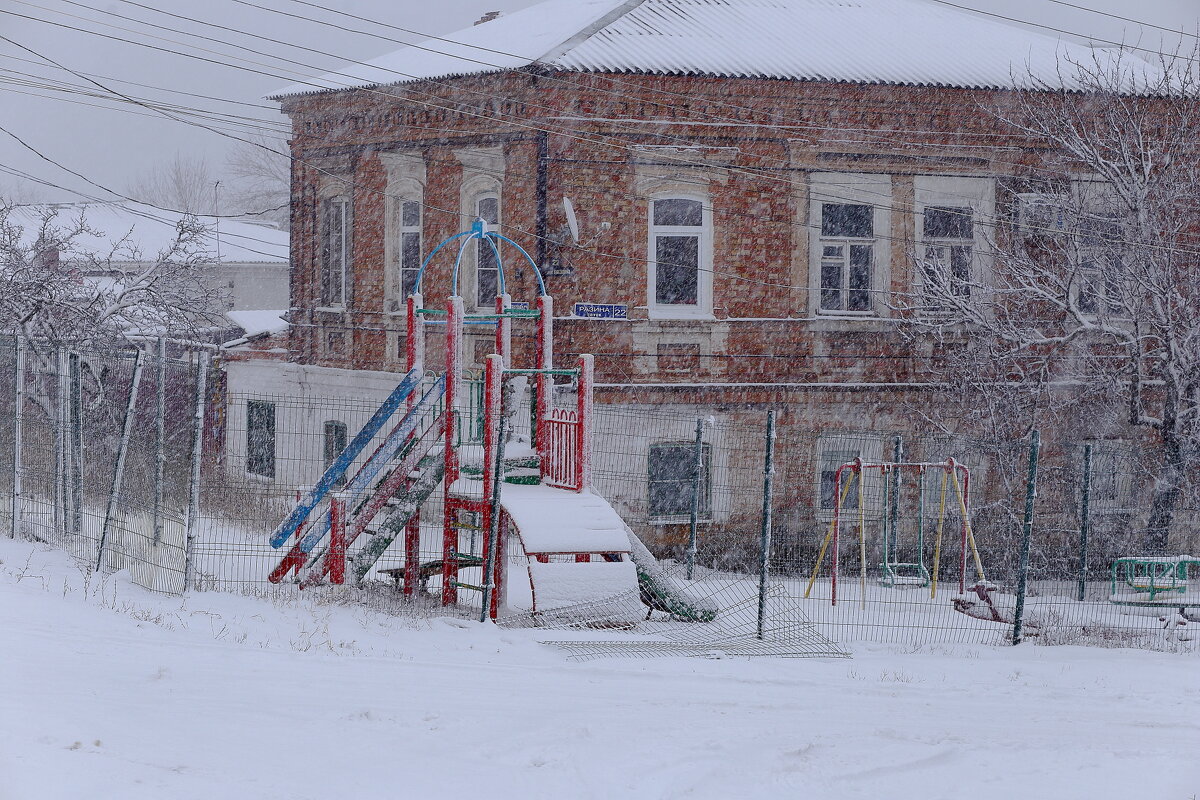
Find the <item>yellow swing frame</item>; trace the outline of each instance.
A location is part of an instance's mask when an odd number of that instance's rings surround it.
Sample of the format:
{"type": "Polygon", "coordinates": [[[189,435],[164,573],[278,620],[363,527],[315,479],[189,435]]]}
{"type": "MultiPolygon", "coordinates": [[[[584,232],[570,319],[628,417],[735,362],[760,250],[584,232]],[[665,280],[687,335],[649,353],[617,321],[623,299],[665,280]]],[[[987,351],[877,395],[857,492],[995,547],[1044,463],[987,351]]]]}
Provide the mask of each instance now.
{"type": "Polygon", "coordinates": [[[951,458],[944,462],[921,463],[899,462],[865,463],[860,459],[840,465],[835,474],[835,508],[803,596],[809,598],[830,545],[834,545],[832,563],[831,604],[837,604],[837,566],[838,542],[841,524],[841,510],[852,486],[856,486],[858,495],[858,524],[860,567],[860,607],[865,608],[867,579],[865,496],[863,474],[866,469],[878,469],[889,475],[891,470],[904,468],[925,470],[934,469],[943,471],[935,538],[933,568],[930,583],[930,599],[936,598],[948,491],[951,483],[962,521],[962,551],[959,592],[965,591],[966,557],[969,548],[980,582],[986,579],[970,520],[968,497],[970,469],[951,458]],[[852,478],[842,483],[842,474],[848,471],[852,478]],[[959,472],[964,474],[960,482],[959,472]]]}

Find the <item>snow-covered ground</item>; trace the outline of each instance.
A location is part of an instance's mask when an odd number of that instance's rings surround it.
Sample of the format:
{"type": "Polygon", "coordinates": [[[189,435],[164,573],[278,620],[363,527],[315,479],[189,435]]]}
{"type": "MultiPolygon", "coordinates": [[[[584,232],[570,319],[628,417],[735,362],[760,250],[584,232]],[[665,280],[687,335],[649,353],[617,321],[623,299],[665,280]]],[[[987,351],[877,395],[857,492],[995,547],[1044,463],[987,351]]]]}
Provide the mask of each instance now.
{"type": "Polygon", "coordinates": [[[152,595],[119,576],[88,582],[64,553],[0,538],[0,798],[361,798],[444,795],[501,798],[969,798],[1194,798],[1200,791],[1200,676],[1196,655],[1080,647],[857,644],[852,659],[663,659],[569,662],[563,652],[536,643],[546,632],[500,629],[458,619],[403,617],[311,597],[275,602],[212,592],[175,598],[152,595]]]}

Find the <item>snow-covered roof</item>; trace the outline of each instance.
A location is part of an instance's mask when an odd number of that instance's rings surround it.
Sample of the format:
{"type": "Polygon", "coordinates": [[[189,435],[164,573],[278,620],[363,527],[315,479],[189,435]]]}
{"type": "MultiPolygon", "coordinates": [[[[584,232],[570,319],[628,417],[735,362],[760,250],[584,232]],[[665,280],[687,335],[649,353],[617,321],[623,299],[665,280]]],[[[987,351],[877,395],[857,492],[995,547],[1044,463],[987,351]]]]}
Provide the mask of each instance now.
{"type": "Polygon", "coordinates": [[[245,332],[245,336],[249,337],[264,333],[272,334],[282,332],[288,328],[288,324],[283,318],[287,310],[237,310],[226,312],[226,317],[245,332]]]}
{"type": "MultiPolygon", "coordinates": [[[[88,227],[100,235],[80,235],[73,240],[71,249],[80,255],[107,256],[115,243],[128,235],[128,242],[113,257],[114,262],[129,261],[132,249],[139,251],[143,259],[151,259],[168,247],[176,237],[177,224],[185,215],[135,203],[67,203],[63,204],[22,206],[13,210],[9,220],[22,226],[26,238],[33,237],[47,208],[57,211],[55,226],[61,228],[70,227],[82,214],[88,227]]],[[[255,222],[199,216],[197,220],[209,230],[205,238],[208,255],[216,262],[226,264],[245,263],[286,264],[289,259],[289,234],[272,226],[255,222]]]]}
{"type": "Polygon", "coordinates": [[[432,38],[369,61],[280,89],[272,98],[357,87],[369,87],[519,68],[536,64],[573,71],[688,74],[862,83],[937,85],[970,88],[1004,88],[1028,73],[1053,81],[1064,60],[1090,62],[1100,51],[958,9],[915,0],[550,0],[443,37],[432,38]]]}

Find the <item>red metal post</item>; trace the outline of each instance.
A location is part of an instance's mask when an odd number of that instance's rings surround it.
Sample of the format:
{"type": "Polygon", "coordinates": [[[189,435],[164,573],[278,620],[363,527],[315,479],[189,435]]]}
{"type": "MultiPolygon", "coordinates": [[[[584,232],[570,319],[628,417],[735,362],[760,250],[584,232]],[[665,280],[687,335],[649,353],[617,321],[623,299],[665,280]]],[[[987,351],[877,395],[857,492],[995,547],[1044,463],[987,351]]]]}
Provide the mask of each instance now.
{"type": "Polygon", "coordinates": [[[590,354],[581,354],[578,359],[577,412],[578,426],[575,455],[575,478],[576,490],[581,492],[591,484],[592,422],[594,357],[590,354]]]}
{"type": "Polygon", "coordinates": [[[419,311],[423,300],[421,294],[415,294],[408,297],[406,303],[406,367],[409,371],[423,361],[425,350],[425,332],[424,323],[419,311]]]}
{"type": "MultiPolygon", "coordinates": [[[[549,412],[550,396],[553,384],[553,377],[542,372],[537,375],[534,441],[535,451],[540,457],[542,479],[546,477],[549,452],[547,439],[548,435],[546,418],[549,412]]],[[[535,368],[542,371],[551,369],[553,365],[553,301],[549,295],[540,295],[537,300],[538,313],[536,336],[535,368]]]]}
{"type": "Polygon", "coordinates": [[[405,568],[403,586],[403,593],[407,596],[413,595],[416,590],[419,579],[419,563],[420,555],[419,551],[420,535],[420,515],[417,511],[406,525],[404,546],[405,556],[405,568]]]}
{"type": "Polygon", "coordinates": [[[447,309],[445,406],[446,410],[443,536],[442,605],[451,605],[457,603],[457,590],[453,583],[457,580],[458,570],[456,555],[458,542],[458,534],[452,489],[459,476],[457,453],[455,448],[458,425],[458,411],[456,407],[459,400],[462,364],[462,342],[464,307],[463,299],[459,296],[453,296],[448,299],[447,309]]]}
{"type": "Polygon", "coordinates": [[[344,585],[346,561],[346,498],[343,493],[339,492],[333,495],[330,502],[330,520],[329,569],[330,583],[336,585],[344,585]]]}
{"type": "Polygon", "coordinates": [[[495,333],[495,352],[501,356],[505,367],[511,367],[511,336],[512,320],[508,317],[503,315],[511,309],[511,295],[503,294],[496,297],[495,305],[498,318],[495,333]]]}
{"type": "MultiPolygon", "coordinates": [[[[967,555],[967,533],[966,520],[964,519],[961,526],[960,533],[961,544],[960,551],[960,570],[959,593],[965,592],[966,563],[967,555]]],[[[948,477],[952,484],[956,482],[958,465],[952,457],[947,459],[944,469],[949,473],[948,477]]],[[[960,492],[963,488],[960,482],[959,486],[960,492]]]]}

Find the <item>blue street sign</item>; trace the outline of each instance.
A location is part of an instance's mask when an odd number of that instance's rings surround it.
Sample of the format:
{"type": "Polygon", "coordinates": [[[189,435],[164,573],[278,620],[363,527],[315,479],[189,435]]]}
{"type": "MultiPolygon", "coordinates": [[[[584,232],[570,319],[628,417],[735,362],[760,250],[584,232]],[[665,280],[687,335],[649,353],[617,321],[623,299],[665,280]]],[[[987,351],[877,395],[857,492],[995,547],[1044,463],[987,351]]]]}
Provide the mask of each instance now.
{"type": "Polygon", "coordinates": [[[578,317],[608,319],[627,319],[628,306],[623,304],[574,303],[573,316],[578,317]]]}

